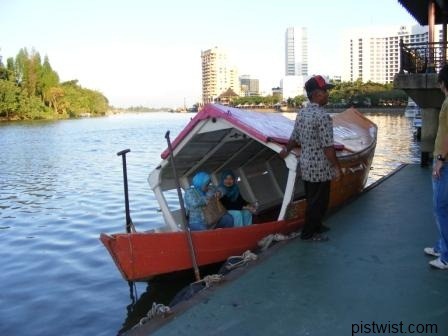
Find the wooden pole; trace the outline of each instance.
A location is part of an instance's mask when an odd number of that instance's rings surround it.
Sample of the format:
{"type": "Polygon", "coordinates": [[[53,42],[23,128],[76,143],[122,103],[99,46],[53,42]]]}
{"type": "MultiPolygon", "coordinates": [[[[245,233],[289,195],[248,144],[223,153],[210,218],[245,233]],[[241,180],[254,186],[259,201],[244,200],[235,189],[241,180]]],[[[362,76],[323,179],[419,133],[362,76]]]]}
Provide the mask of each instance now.
{"type": "Polygon", "coordinates": [[[427,72],[435,72],[435,49],[434,51],[435,44],[434,46],[435,38],[434,34],[435,26],[435,4],[434,0],[430,0],[428,4],[428,35],[429,44],[428,42],[429,47],[428,62],[427,72]]]}
{"type": "Polygon", "coordinates": [[[181,209],[182,224],[187,237],[192,262],[196,280],[197,281],[201,280],[195,252],[194,245],[192,240],[191,231],[186,217],[186,213],[184,205],[184,202],[182,194],[179,180],[177,174],[172,146],[169,135],[170,131],[167,131],[165,135],[166,141],[167,139],[168,148],[170,155],[171,163],[173,171],[173,175],[176,183],[177,191],[181,209]]]}

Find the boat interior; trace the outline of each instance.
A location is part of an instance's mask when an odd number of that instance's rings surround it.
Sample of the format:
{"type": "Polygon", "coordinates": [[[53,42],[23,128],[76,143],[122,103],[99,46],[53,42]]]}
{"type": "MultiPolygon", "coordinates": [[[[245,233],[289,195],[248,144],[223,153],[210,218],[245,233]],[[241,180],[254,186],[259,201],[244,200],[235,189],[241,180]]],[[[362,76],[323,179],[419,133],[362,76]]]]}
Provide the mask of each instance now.
{"type": "MultiPolygon", "coordinates": [[[[193,176],[200,171],[205,171],[211,175],[213,184],[219,185],[222,170],[231,169],[238,177],[237,182],[243,197],[249,202],[258,204],[258,210],[254,217],[254,223],[259,223],[276,220],[279,214],[284,196],[289,171],[285,163],[271,147],[252,138],[245,133],[233,127],[226,127],[226,121],[216,120],[204,124],[199,132],[194,133],[184,146],[179,146],[180,148],[175,154],[175,166],[183,191],[190,186],[193,176]]],[[[179,204],[171,159],[167,160],[165,165],[160,166],[159,183],[165,199],[169,201],[169,209],[177,224],[181,222],[180,206],[179,204]]],[[[296,181],[293,200],[304,198],[304,190],[303,183],[298,176],[296,181]]]]}

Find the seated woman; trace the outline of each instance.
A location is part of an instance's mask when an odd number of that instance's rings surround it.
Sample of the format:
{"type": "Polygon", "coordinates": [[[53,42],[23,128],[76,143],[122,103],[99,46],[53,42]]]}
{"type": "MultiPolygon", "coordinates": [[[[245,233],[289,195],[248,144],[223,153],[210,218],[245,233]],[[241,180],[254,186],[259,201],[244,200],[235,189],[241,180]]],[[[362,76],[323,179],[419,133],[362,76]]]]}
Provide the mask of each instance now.
{"type": "MultiPolygon", "coordinates": [[[[193,178],[191,186],[185,191],[185,206],[189,221],[189,226],[192,231],[206,230],[207,226],[204,217],[203,208],[212,197],[218,197],[219,195],[215,187],[209,185],[211,180],[209,174],[202,172],[198,172],[193,178]]],[[[233,227],[233,217],[227,212],[218,222],[215,228],[224,228],[233,227]]]]}
{"type": "Polygon", "coordinates": [[[224,170],[221,175],[221,182],[219,186],[219,190],[223,195],[221,201],[224,206],[232,216],[234,220],[234,226],[239,227],[248,225],[252,224],[252,214],[256,211],[255,207],[248,202],[241,196],[238,185],[236,183],[236,178],[234,174],[231,170],[224,170]]]}

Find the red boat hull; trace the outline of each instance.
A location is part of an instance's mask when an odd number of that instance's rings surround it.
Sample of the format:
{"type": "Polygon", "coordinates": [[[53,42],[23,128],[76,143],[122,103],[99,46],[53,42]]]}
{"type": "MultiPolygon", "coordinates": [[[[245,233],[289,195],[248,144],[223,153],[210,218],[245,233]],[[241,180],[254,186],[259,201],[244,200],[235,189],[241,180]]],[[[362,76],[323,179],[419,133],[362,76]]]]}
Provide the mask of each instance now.
{"type": "MultiPolygon", "coordinates": [[[[187,238],[185,232],[168,232],[166,233],[146,233],[116,234],[110,235],[102,233],[100,238],[110,253],[122,275],[127,281],[141,281],[146,280],[156,275],[193,268],[187,238]]],[[[257,248],[257,242],[268,235],[278,233],[287,234],[298,230],[303,224],[303,219],[291,219],[293,220],[278,221],[260,224],[256,224],[239,228],[222,229],[192,232],[192,238],[197,259],[198,267],[224,261],[230,256],[240,255],[247,250],[253,250],[257,248]]]]}

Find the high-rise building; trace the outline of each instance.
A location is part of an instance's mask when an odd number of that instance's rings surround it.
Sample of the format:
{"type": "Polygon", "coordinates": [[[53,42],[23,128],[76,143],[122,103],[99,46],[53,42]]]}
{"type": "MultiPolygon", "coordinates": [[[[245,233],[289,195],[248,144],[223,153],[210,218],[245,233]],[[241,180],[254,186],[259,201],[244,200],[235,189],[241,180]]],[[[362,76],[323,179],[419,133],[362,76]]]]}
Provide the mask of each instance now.
{"type": "MultiPolygon", "coordinates": [[[[400,25],[402,26],[380,27],[358,28],[345,32],[343,39],[343,67],[341,77],[342,81],[355,81],[359,79],[363,82],[371,81],[379,83],[389,83],[393,82],[394,77],[400,70],[400,38],[405,44],[412,43],[428,43],[428,27],[400,25]]],[[[435,34],[436,43],[441,39],[441,27],[439,24],[436,28],[438,33],[435,34]]]]}
{"type": "Polygon", "coordinates": [[[290,98],[293,98],[300,95],[304,95],[305,94],[304,90],[305,76],[286,76],[281,79],[280,84],[282,91],[283,99],[286,100],[290,98]]]}
{"type": "Polygon", "coordinates": [[[241,89],[241,93],[245,96],[258,96],[259,94],[259,81],[260,80],[251,78],[250,75],[243,75],[239,77],[241,89]]]}
{"type": "Polygon", "coordinates": [[[308,46],[307,29],[304,27],[288,27],[285,34],[285,76],[308,76],[308,46]]]}
{"type": "Polygon", "coordinates": [[[237,94],[240,95],[240,86],[238,78],[238,70],[230,65],[226,53],[215,46],[214,48],[207,50],[201,52],[202,66],[202,99],[204,104],[214,102],[219,96],[221,94],[230,88],[237,94]]]}

